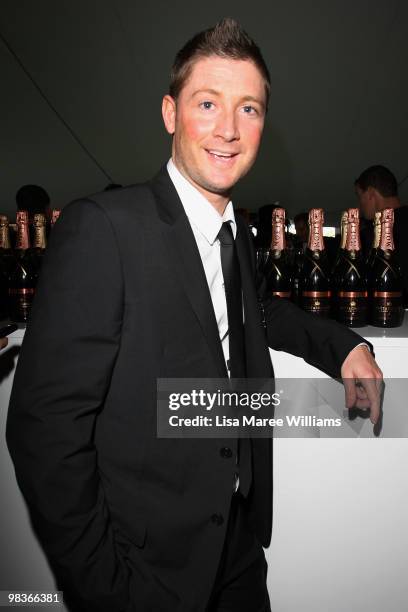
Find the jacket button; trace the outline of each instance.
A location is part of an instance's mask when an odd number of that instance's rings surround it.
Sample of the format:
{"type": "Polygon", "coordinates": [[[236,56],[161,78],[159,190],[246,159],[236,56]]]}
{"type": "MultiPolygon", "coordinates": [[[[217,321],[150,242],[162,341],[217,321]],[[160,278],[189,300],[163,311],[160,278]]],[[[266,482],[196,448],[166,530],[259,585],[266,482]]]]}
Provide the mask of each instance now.
{"type": "Polygon", "coordinates": [[[213,514],[211,517],[211,521],[218,526],[222,525],[224,521],[224,519],[222,515],[220,514],[213,514]]]}
{"type": "Polygon", "coordinates": [[[231,448],[227,447],[224,447],[220,449],[220,455],[224,458],[231,458],[233,453],[232,452],[231,448]]]}

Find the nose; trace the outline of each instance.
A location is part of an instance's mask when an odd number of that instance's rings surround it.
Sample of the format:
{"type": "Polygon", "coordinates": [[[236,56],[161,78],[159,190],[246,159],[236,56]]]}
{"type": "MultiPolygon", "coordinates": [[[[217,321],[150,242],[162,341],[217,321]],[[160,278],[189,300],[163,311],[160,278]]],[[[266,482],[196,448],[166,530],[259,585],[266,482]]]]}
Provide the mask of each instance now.
{"type": "Polygon", "coordinates": [[[228,142],[239,140],[240,137],[238,123],[238,119],[236,115],[235,109],[224,109],[222,113],[219,114],[215,127],[214,136],[219,137],[228,142]]]}

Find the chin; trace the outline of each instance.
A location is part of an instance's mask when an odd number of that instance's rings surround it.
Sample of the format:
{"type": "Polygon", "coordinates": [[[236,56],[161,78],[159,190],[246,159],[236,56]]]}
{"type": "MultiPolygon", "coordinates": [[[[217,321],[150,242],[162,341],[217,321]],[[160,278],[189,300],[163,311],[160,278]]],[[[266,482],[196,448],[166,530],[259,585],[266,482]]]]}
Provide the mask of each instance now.
{"type": "Polygon", "coordinates": [[[242,175],[237,176],[223,177],[219,177],[219,180],[215,179],[214,181],[214,176],[209,175],[208,180],[208,186],[212,188],[215,192],[221,193],[230,191],[236,184],[240,179],[242,175]]]}
{"type": "Polygon", "coordinates": [[[209,191],[218,195],[225,195],[231,192],[232,189],[236,183],[230,183],[230,182],[226,184],[217,183],[217,184],[208,183],[205,188],[208,192],[209,191]]]}

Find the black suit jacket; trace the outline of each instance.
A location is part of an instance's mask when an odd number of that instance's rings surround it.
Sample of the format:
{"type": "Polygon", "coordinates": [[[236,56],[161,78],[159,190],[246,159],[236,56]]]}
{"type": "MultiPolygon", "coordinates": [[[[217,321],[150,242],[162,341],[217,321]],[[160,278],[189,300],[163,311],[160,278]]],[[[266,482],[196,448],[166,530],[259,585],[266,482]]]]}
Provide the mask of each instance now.
{"type": "MultiPolygon", "coordinates": [[[[25,496],[35,529],[71,609],[76,612],[136,610],[188,612],[205,610],[220,558],[231,499],[234,461],[220,450],[227,445],[236,449],[234,440],[157,439],[156,432],[156,381],[158,377],[224,377],[226,372],[216,321],[200,256],[187,217],[165,168],[149,183],[99,194],[67,206],[53,230],[28,328],[17,367],[8,416],[7,439],[20,487],[25,496]]],[[[361,340],[359,336],[334,323],[309,316],[285,300],[272,299],[265,303],[266,339],[254,285],[255,263],[250,236],[243,222],[238,219],[237,246],[243,285],[248,377],[274,376],[267,345],[294,353],[338,377],[344,357],[361,340]]],[[[272,515],[272,455],[271,440],[253,440],[253,484],[249,502],[252,523],[262,545],[269,546],[272,515]]]]}

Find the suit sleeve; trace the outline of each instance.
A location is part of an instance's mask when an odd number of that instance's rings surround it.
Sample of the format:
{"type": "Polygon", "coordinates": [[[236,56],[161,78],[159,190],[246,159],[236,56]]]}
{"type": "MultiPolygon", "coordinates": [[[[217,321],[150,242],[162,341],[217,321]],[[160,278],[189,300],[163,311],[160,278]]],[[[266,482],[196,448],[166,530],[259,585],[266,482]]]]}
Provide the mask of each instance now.
{"type": "Polygon", "coordinates": [[[270,348],[287,352],[302,358],[307,362],[334,378],[341,378],[341,367],[349,352],[364,341],[372,351],[372,345],[350,329],[332,320],[322,318],[304,311],[287,300],[276,297],[271,297],[263,300],[263,305],[265,316],[267,339],[270,348]]]}
{"type": "Polygon", "coordinates": [[[67,603],[73,611],[119,612],[126,607],[128,599],[128,580],[126,566],[117,553],[108,510],[98,472],[96,451],[93,440],[96,417],[103,408],[120,342],[123,301],[123,281],[118,247],[110,221],[101,207],[90,200],[74,202],[65,208],[52,233],[17,368],[10,402],[6,435],[18,482],[27,503],[34,528],[48,558],[67,603]]]}

